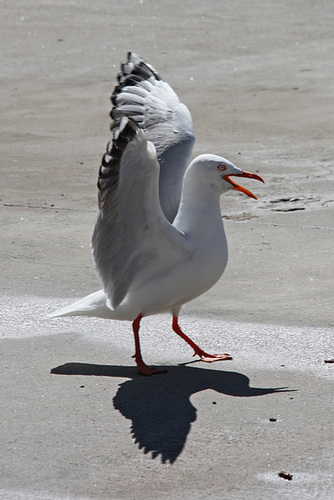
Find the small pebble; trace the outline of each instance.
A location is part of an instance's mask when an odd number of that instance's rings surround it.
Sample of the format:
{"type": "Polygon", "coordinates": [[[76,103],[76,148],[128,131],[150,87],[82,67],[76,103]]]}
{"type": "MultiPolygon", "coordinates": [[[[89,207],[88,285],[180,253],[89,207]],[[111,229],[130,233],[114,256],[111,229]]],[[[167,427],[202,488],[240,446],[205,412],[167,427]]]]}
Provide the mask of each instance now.
{"type": "Polygon", "coordinates": [[[290,481],[291,479],[292,481],[293,475],[287,472],[281,471],[278,474],[278,476],[288,480],[290,481]]]}

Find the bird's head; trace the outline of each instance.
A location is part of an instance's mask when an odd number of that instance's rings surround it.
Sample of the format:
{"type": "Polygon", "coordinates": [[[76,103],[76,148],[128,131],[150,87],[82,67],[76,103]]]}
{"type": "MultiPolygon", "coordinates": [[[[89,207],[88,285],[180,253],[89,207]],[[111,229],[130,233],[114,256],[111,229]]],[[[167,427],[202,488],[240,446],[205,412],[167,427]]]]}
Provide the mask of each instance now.
{"type": "Polygon", "coordinates": [[[243,177],[258,180],[264,183],[263,179],[259,175],[244,171],[237,167],[231,162],[224,158],[216,155],[200,155],[196,160],[201,167],[202,175],[206,170],[206,175],[209,175],[212,181],[216,183],[217,188],[223,193],[230,189],[240,191],[252,198],[257,199],[255,195],[247,189],[241,186],[231,179],[231,177],[243,177]]]}

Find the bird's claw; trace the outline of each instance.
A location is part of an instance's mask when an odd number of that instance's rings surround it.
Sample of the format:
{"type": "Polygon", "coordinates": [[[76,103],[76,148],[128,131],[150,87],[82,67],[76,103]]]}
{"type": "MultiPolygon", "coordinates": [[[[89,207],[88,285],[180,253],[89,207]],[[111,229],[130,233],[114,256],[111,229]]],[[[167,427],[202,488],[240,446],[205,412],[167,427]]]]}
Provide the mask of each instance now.
{"type": "Polygon", "coordinates": [[[146,365],[142,359],[136,359],[136,356],[136,355],[131,356],[137,360],[136,361],[137,366],[140,373],[146,376],[150,376],[156,374],[167,373],[167,370],[161,369],[157,369],[146,365]]]}
{"type": "Polygon", "coordinates": [[[226,353],[220,354],[213,354],[213,355],[206,353],[202,352],[204,353],[199,354],[201,361],[208,363],[217,362],[215,361],[231,360],[233,359],[230,355],[226,353]]]}
{"type": "Polygon", "coordinates": [[[144,375],[147,376],[149,376],[157,374],[167,373],[167,370],[161,369],[156,369],[152,367],[145,365],[144,367],[140,367],[138,366],[139,371],[144,375]]]}

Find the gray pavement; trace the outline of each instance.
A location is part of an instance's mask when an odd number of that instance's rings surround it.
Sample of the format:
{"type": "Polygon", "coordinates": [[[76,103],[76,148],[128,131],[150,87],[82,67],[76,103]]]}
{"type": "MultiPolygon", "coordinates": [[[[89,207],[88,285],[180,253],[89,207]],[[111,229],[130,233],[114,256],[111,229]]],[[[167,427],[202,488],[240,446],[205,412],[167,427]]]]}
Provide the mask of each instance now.
{"type": "Polygon", "coordinates": [[[333,290],[334,251],[333,84],[334,15],[331,1],[231,2],[174,2],[40,1],[10,2],[0,2],[1,74],[1,180],[0,195],[1,255],[0,259],[1,419],[0,499],[53,499],[293,499],[334,497],[333,422],[333,365],[323,361],[333,358],[334,295],[333,290]],[[191,350],[171,332],[169,316],[147,317],[142,326],[143,355],[148,364],[167,367],[168,374],[146,379],[138,374],[131,358],[134,349],[130,323],[78,318],[46,320],[46,313],[100,288],[91,260],[89,239],[96,214],[96,173],[109,136],[109,98],[118,69],[128,50],[134,50],[154,65],[192,111],[196,137],[195,154],[213,152],[225,156],[241,168],[259,172],[267,184],[252,186],[258,196],[258,202],[232,192],[221,200],[230,253],[229,265],[221,281],[208,293],[184,307],[180,320],[185,331],[206,350],[231,352],[234,361],[206,365],[193,361],[191,350]],[[281,470],[294,474],[291,482],[278,476],[281,470]]]}

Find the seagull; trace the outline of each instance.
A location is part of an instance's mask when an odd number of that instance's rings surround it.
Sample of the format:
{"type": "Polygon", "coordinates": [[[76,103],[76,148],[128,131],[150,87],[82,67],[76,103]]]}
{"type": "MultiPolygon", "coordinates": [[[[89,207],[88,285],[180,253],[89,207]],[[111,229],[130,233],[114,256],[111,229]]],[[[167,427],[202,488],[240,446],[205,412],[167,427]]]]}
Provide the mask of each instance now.
{"type": "Polygon", "coordinates": [[[228,254],[226,238],[220,210],[220,196],[232,188],[256,199],[255,195],[235,182],[231,177],[244,177],[264,182],[260,176],[240,169],[223,157],[213,154],[203,154],[190,161],[194,140],[194,134],[191,114],[172,89],[159,75],[153,67],[131,51],[118,76],[118,83],[111,96],[112,139],[107,145],[99,171],[98,182],[98,200],[99,212],[91,239],[93,259],[103,288],[64,308],[51,314],[50,317],[67,316],[86,316],[131,321],[135,343],[135,361],[140,372],[146,376],[166,371],[147,366],[143,360],[140,347],[139,330],[142,318],[166,312],[172,314],[172,330],[186,341],[203,362],[212,362],[232,359],[229,354],[209,354],[193,342],[180,328],[178,318],[182,305],[196,298],[211,288],[221,277],[227,264],[228,254]]]}

